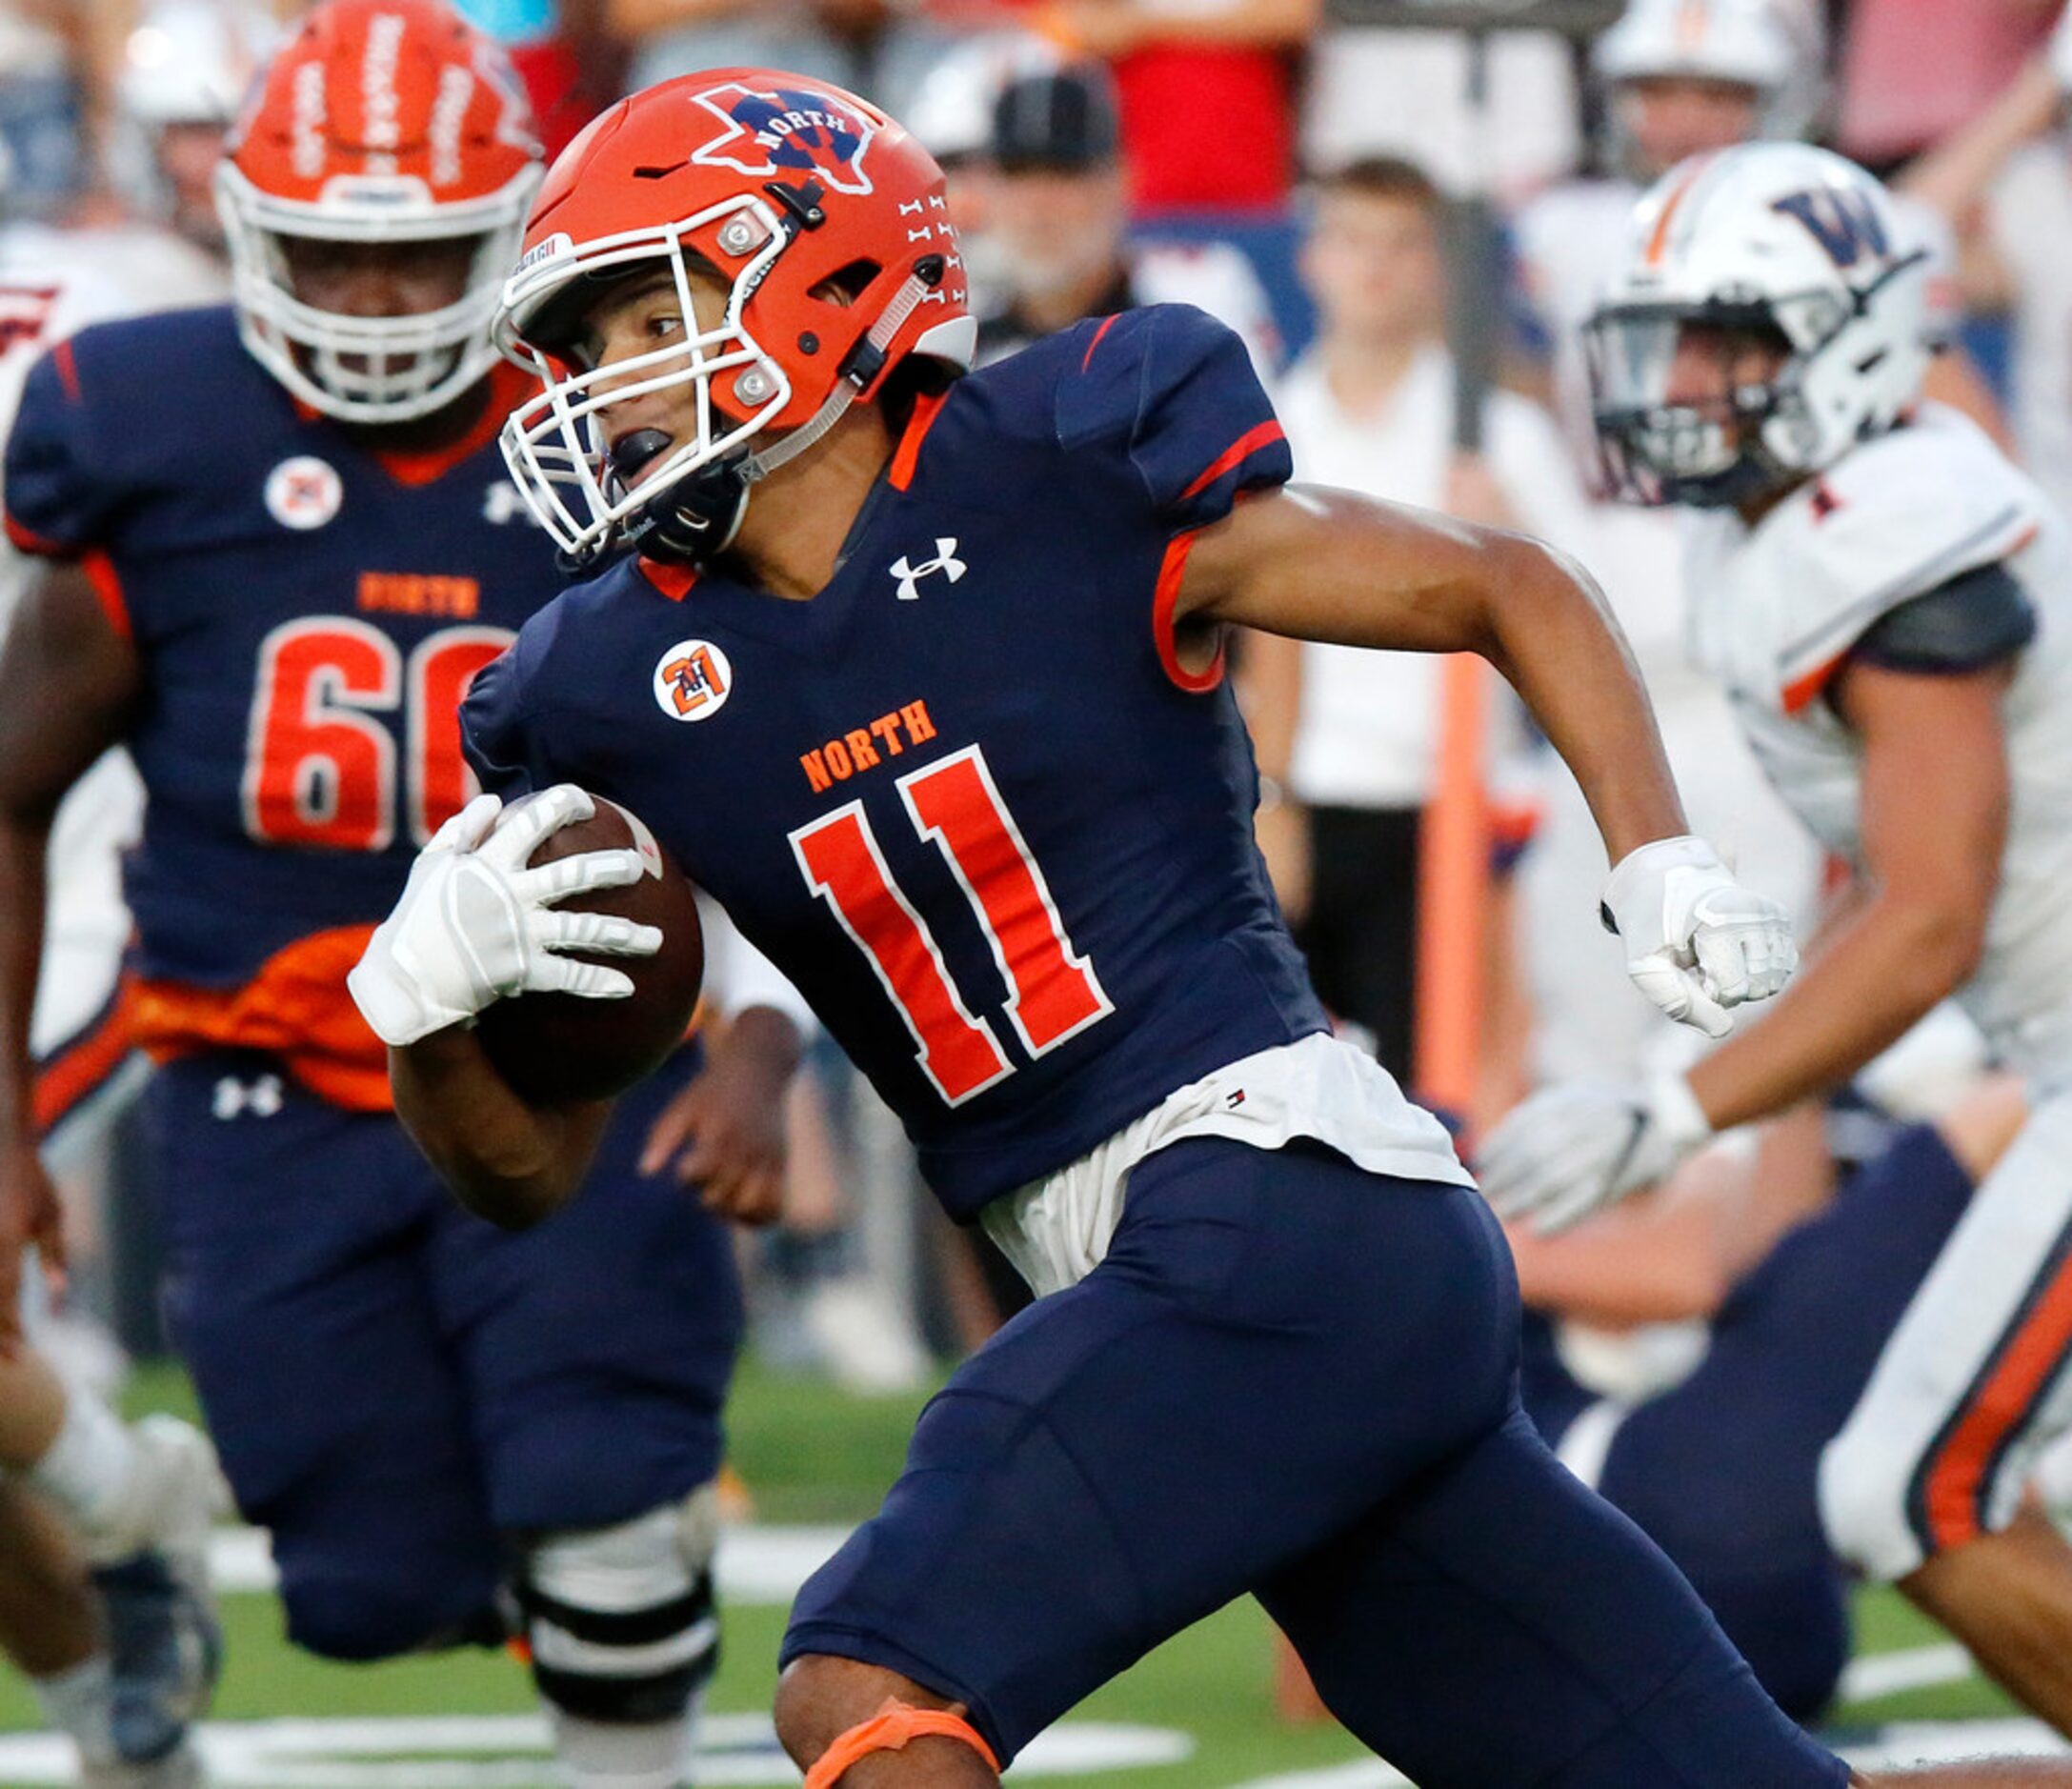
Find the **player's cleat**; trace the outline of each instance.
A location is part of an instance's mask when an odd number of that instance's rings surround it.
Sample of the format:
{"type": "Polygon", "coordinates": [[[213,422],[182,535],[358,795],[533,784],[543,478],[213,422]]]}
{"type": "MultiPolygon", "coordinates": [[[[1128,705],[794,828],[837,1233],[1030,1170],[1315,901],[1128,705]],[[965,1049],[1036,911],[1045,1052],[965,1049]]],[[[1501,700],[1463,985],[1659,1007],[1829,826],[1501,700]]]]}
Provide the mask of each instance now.
{"type": "Polygon", "coordinates": [[[111,1722],[114,1750],[128,1775],[111,1776],[108,1783],[159,1789],[201,1781],[189,1735],[190,1726],[206,1712],[221,1670],[223,1651],[220,1628],[204,1588],[186,1581],[168,1554],[149,1552],[92,1573],[102,1598],[109,1635],[112,1685],[111,1722]]]}
{"type": "Polygon", "coordinates": [[[106,1789],[174,1789],[201,1781],[187,1729],[207,1708],[220,1672],[223,1647],[209,1581],[207,1549],[211,1527],[231,1504],[210,1440],[191,1425],[171,1416],[153,1415],[134,1425],[131,1475],[112,1511],[85,1537],[107,1622],[113,1682],[111,1718],[116,1760],[107,1765],[106,1789]]]}

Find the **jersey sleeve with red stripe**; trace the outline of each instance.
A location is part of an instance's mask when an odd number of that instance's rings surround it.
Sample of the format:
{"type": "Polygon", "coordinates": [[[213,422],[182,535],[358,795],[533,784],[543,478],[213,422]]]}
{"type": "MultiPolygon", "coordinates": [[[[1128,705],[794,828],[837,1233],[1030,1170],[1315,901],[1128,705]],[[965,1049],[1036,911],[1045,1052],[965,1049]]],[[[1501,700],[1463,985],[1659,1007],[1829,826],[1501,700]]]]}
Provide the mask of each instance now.
{"type": "Polygon", "coordinates": [[[1110,478],[1177,533],[1222,520],[1244,492],[1285,483],[1294,473],[1288,444],[1241,339],[1228,328],[1191,305],[1155,305],[1075,328],[1071,340],[1077,349],[1056,385],[1056,414],[1059,445],[1096,478],[1110,478]]]}
{"type": "Polygon", "coordinates": [[[79,370],[76,344],[67,340],[44,354],[29,374],[7,449],[5,478],[7,529],[16,547],[47,556],[78,557],[105,546],[125,504],[127,460],[119,419],[90,398],[79,370]]]}

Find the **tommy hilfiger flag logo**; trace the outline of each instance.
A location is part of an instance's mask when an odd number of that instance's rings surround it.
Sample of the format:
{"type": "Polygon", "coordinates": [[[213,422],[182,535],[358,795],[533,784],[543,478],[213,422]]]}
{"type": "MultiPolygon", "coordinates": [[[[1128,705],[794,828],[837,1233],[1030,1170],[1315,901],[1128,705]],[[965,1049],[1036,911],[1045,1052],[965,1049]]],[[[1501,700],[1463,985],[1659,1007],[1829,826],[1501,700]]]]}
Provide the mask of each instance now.
{"type": "Polygon", "coordinates": [[[918,600],[920,579],[941,572],[952,586],[962,578],[968,569],[965,563],[956,556],[958,544],[956,537],[935,537],[936,557],[916,566],[912,564],[908,556],[904,554],[889,568],[890,574],[898,580],[897,597],[902,601],[918,600]]]}

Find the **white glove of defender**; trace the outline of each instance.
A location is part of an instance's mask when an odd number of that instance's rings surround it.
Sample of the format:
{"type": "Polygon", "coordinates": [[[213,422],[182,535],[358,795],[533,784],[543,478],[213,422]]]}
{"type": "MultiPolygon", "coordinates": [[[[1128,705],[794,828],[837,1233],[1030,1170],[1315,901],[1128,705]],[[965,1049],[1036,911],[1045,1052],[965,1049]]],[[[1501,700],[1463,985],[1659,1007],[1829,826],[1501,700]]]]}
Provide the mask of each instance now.
{"type": "Polygon", "coordinates": [[[1603,912],[1626,949],[1628,975],[1641,992],[1670,1017],[1720,1038],[1733,1028],[1725,1008],[1770,997],[1781,990],[1797,967],[1798,955],[1788,916],[1779,904],[1740,885],[1708,843],[1694,836],[1651,841],[1627,854],[1613,870],[1602,895],[1603,912]]]}
{"type": "Polygon", "coordinates": [[[576,854],[535,868],[526,867],[542,838],[564,826],[592,816],[595,805],[583,790],[565,783],[547,790],[502,820],[503,803],[492,794],[478,796],[439,830],[417,858],[397,907],[376,930],[362,958],[347,977],[348,989],[372,1030],[389,1045],[403,1046],[455,1024],[468,1022],[496,999],[531,992],[562,992],[591,998],[623,998],[634,992],[631,978],[617,970],[554,955],[571,949],[614,955],[651,955],[660,948],[660,931],[606,914],[553,911],[555,903],[586,891],[634,884],[645,872],[640,854],[632,849],[576,854]]]}
{"type": "Polygon", "coordinates": [[[1499,1123],[1477,1159],[1476,1170],[1481,1190],[1498,1215],[1507,1220],[1531,1219],[1534,1230],[1547,1236],[1567,1229],[1602,1207],[1638,1189],[1658,1182],[1711,1136],[1712,1127],[1682,1076],[1668,1076],[1643,1087],[1576,1083],[1549,1087],[1525,1099],[1499,1123]]]}

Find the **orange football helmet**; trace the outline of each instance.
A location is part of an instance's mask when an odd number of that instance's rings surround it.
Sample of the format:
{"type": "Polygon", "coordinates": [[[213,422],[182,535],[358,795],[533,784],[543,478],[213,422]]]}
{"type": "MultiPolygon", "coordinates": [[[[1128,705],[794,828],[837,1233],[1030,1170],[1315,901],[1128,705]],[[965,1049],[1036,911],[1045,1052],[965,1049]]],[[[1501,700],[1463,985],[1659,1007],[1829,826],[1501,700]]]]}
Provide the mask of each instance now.
{"type": "Polygon", "coordinates": [[[294,395],[322,412],[356,422],[401,422],[436,411],[484,375],[496,356],[488,335],[500,286],[516,253],[525,213],[539,182],[541,155],[523,91],[501,50],[437,0],[328,0],[274,55],[237,125],[217,175],[217,199],[231,256],[234,293],[246,346],[294,395]],[[463,298],[426,314],[365,317],[317,308],[296,297],[282,245],[284,237],[369,245],[471,239],[475,245],[463,298]]]}
{"type": "Polygon", "coordinates": [[[871,103],[818,79],[761,69],[727,69],[673,79],[622,101],[591,124],[554,163],[535,206],[494,327],[500,347],[542,380],[544,392],[513,412],[502,437],[507,461],[531,508],[568,554],[583,559],[619,543],[694,562],[733,538],[754,481],[819,440],[851,402],[872,398],[900,361],[919,354],[960,372],[971,365],[976,331],[939,167],[908,132],[871,103]],[[577,366],[566,344],[604,283],[659,265],[673,272],[687,332],[665,347],[603,369],[577,366]],[[687,383],[697,392],[696,437],[675,442],[631,491],[609,464],[594,418],[606,404],[687,383]],[[696,321],[689,272],[716,273],[730,294],[715,327],[696,321]]]}

